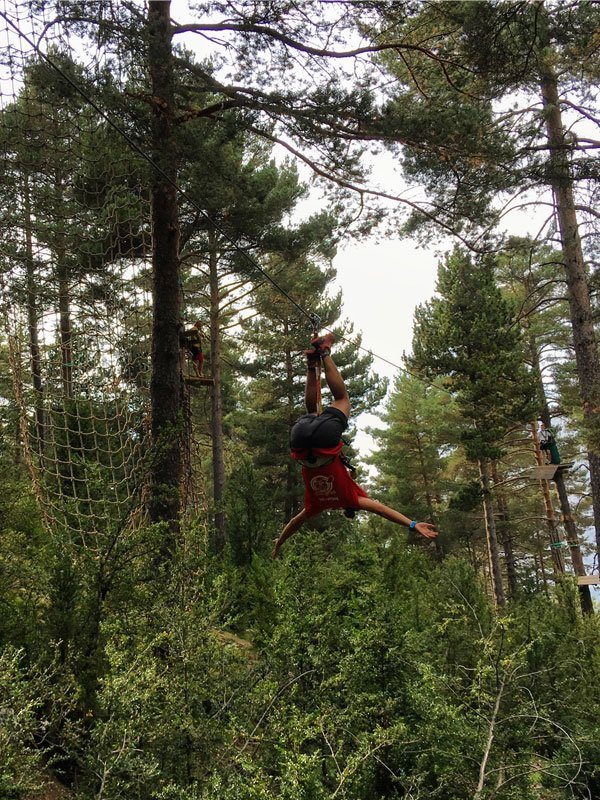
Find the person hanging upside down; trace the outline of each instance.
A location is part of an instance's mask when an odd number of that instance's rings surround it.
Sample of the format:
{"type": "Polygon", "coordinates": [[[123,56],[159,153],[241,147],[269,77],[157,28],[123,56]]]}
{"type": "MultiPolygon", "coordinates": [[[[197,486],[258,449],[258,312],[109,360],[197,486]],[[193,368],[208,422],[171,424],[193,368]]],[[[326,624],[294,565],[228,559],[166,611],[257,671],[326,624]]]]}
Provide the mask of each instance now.
{"type": "Polygon", "coordinates": [[[401,513],[377,501],[370,499],[365,492],[351,477],[345,457],[341,453],[343,444],[341,437],[348,424],[350,412],[350,400],[343,380],[330,354],[330,349],[334,341],[333,333],[313,339],[310,347],[305,353],[307,360],[307,372],[305,394],[306,414],[300,417],[290,431],[291,456],[301,464],[305,490],[304,497],[304,508],[289,521],[276,541],[271,558],[276,558],[283,543],[295,533],[305,521],[327,509],[344,509],[348,516],[354,516],[354,511],[363,510],[375,513],[397,524],[405,526],[427,538],[437,537],[436,527],[428,523],[412,521],[401,513]],[[327,384],[334,398],[332,403],[324,408],[321,414],[317,413],[317,367],[322,362],[327,384]]]}
{"type": "Polygon", "coordinates": [[[192,327],[184,331],[181,335],[181,345],[189,351],[191,360],[194,366],[197,377],[203,377],[204,354],[202,348],[202,323],[198,320],[192,327]]]}

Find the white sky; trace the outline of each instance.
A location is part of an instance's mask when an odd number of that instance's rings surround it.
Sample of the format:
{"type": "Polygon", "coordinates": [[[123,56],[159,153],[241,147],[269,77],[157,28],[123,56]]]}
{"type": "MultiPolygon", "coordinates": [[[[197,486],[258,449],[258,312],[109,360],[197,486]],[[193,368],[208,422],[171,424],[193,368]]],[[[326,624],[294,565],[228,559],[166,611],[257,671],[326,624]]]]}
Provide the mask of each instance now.
{"type": "MultiPolygon", "coordinates": [[[[363,332],[363,346],[375,353],[395,363],[401,364],[403,352],[409,352],[412,344],[412,320],[415,307],[430,298],[434,291],[437,269],[437,261],[432,251],[419,250],[409,240],[389,240],[379,244],[374,238],[361,243],[352,243],[340,249],[334,261],[338,274],[336,283],[343,291],[343,314],[352,320],[356,330],[363,332]]],[[[378,422],[376,416],[364,414],[356,421],[359,431],[356,442],[363,456],[372,449],[372,438],[363,432],[365,428],[378,422]]],[[[398,371],[382,360],[374,359],[373,368],[378,374],[389,377],[391,384],[398,371]]]]}

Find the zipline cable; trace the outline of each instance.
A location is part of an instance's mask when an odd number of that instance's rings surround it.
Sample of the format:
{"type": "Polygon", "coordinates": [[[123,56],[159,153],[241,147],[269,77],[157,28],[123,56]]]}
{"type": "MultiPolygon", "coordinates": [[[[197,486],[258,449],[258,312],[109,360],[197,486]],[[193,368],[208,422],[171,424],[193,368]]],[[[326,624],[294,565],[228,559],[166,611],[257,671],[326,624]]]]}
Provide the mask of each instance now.
{"type": "MultiPolygon", "coordinates": [[[[313,328],[319,319],[315,314],[308,311],[297,301],[271,276],[245,248],[241,246],[183,189],[136,143],[134,139],[105,112],[84,89],[80,86],[68,75],[25,33],[9,18],[5,12],[0,11],[0,15],[13,30],[32,47],[45,62],[53,69],[104,119],[106,123],[127,141],[129,145],[195,209],[239,253],[256,269],[298,310],[307,318],[313,328]]],[[[338,337],[343,341],[353,344],[360,350],[402,372],[412,373],[404,367],[361,346],[357,346],[349,339],[345,337],[338,337]]],[[[327,327],[322,330],[331,331],[327,327]]]]}

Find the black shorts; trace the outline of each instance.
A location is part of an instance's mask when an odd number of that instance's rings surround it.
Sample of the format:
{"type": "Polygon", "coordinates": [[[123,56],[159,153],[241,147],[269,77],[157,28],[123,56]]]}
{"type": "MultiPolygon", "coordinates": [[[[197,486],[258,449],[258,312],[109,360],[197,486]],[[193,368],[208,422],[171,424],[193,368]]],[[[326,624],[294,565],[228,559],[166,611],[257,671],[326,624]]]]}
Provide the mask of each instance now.
{"type": "Polygon", "coordinates": [[[293,426],[290,433],[290,445],[292,449],[323,448],[331,448],[336,446],[348,424],[348,419],[344,413],[335,407],[327,406],[320,415],[312,414],[306,414],[300,417],[293,426]]]}

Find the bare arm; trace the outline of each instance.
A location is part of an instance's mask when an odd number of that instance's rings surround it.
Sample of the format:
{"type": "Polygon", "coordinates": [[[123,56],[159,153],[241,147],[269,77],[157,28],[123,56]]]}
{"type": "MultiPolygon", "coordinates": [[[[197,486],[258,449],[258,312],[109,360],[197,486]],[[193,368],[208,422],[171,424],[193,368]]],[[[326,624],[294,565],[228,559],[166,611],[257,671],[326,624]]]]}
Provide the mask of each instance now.
{"type": "MultiPolygon", "coordinates": [[[[412,520],[399,512],[377,501],[364,497],[359,497],[358,502],[361,509],[377,514],[392,522],[409,527],[412,520]]],[[[415,529],[418,533],[426,538],[435,538],[438,533],[434,526],[428,523],[421,522],[416,525],[415,529]]]]}
{"type": "Polygon", "coordinates": [[[289,521],[276,541],[272,554],[272,559],[276,558],[283,543],[295,533],[299,529],[306,519],[307,517],[305,509],[302,509],[299,513],[289,521]]]}
{"type": "Polygon", "coordinates": [[[309,365],[307,368],[306,384],[305,389],[305,404],[307,413],[317,413],[317,373],[315,367],[309,365]]]}

